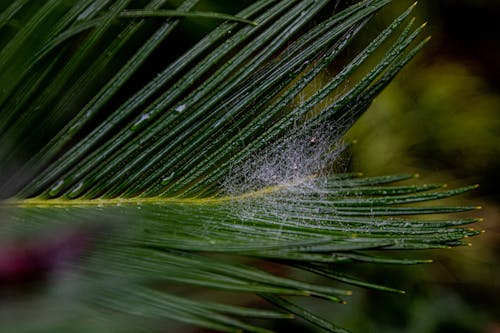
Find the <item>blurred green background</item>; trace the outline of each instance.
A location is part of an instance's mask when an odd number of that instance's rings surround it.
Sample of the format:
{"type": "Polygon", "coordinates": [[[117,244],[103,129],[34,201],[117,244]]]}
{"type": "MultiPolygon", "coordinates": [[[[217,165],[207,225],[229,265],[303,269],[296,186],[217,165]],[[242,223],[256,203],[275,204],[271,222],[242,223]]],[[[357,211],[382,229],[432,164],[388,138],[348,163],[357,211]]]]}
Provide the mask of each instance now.
{"type": "MultiPolygon", "coordinates": [[[[451,199],[460,204],[484,206],[481,212],[473,212],[471,216],[482,216],[485,220],[475,227],[487,232],[469,240],[472,246],[447,250],[419,252],[414,256],[435,259],[434,264],[408,267],[376,265],[350,266],[348,272],[368,280],[406,290],[406,295],[392,294],[356,288],[347,305],[332,304],[325,301],[299,300],[319,314],[354,332],[459,333],[463,332],[500,333],[500,176],[500,50],[500,0],[428,0],[420,2],[415,12],[418,22],[429,21],[426,30],[433,38],[423,52],[403,70],[394,82],[375,101],[370,109],[347,134],[346,141],[356,140],[349,153],[346,169],[371,175],[398,173],[420,173],[422,182],[448,183],[452,187],[480,183],[480,188],[472,193],[451,199]]],[[[204,0],[197,9],[231,13],[253,1],[204,0]]],[[[381,28],[412,3],[408,0],[396,0],[372,20],[373,25],[381,28]]],[[[278,321],[267,325],[279,332],[319,332],[314,328],[302,322],[278,321]]],[[[180,49],[189,43],[190,33],[204,31],[218,23],[208,20],[185,20],[186,38],[176,47],[180,49]]],[[[171,326],[165,332],[201,332],[201,330],[171,326]]],[[[351,0],[339,0],[340,6],[357,1],[351,0]]],[[[166,51],[154,56],[163,57],[166,51]]],[[[235,296],[235,303],[243,301],[235,296]]]]}
{"type": "MultiPolygon", "coordinates": [[[[314,300],[305,300],[304,306],[354,332],[460,333],[464,332],[500,333],[500,175],[500,54],[500,0],[427,0],[419,3],[414,13],[418,24],[427,21],[426,32],[433,37],[422,53],[404,69],[396,79],[375,101],[369,110],[347,134],[346,141],[356,140],[347,157],[347,170],[373,175],[397,173],[419,173],[423,183],[447,183],[452,187],[479,183],[479,189],[467,195],[451,199],[452,203],[483,206],[482,210],[469,214],[474,217],[481,216],[485,220],[474,227],[487,232],[470,240],[471,247],[414,253],[417,258],[434,258],[434,264],[403,267],[399,266],[363,265],[348,267],[348,273],[408,291],[405,295],[393,294],[356,288],[347,305],[340,305],[314,300]]],[[[372,26],[381,29],[413,2],[397,0],[373,18],[372,26]]],[[[213,0],[203,2],[203,9],[232,13],[245,2],[213,0]]],[[[314,328],[304,323],[279,321],[270,327],[280,332],[319,332],[314,328]]],[[[208,28],[210,22],[191,22],[188,30],[197,31],[208,28]]],[[[366,45],[371,31],[361,33],[360,45],[366,45]]],[[[340,7],[356,1],[339,0],[340,7]]]]}
{"type": "MultiPolygon", "coordinates": [[[[381,174],[405,171],[419,173],[426,182],[433,181],[448,183],[452,186],[478,183],[481,187],[469,195],[453,199],[484,207],[479,213],[485,220],[475,227],[487,232],[470,240],[472,247],[425,253],[435,260],[435,264],[402,269],[364,267],[362,272],[382,282],[389,281],[409,292],[403,296],[357,290],[348,310],[332,315],[347,327],[359,332],[475,332],[500,333],[500,206],[500,58],[500,0],[439,0],[420,2],[416,10],[417,21],[428,20],[427,31],[433,38],[425,49],[375,101],[371,108],[348,133],[348,139],[357,139],[350,156],[350,169],[371,174],[381,174]]],[[[389,20],[391,12],[403,9],[409,2],[400,0],[374,20],[381,23],[389,20]]]]}

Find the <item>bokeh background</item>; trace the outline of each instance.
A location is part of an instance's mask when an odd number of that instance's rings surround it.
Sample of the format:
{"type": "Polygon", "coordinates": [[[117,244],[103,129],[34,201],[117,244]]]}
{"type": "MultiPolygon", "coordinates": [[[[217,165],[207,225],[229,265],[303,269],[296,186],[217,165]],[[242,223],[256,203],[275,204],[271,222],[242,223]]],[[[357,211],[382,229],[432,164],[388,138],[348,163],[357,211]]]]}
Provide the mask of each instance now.
{"type": "MultiPolygon", "coordinates": [[[[485,219],[475,227],[487,231],[470,240],[470,247],[425,253],[435,260],[435,264],[401,269],[374,267],[363,267],[363,273],[381,281],[389,281],[409,292],[404,296],[358,291],[348,311],[332,315],[356,332],[475,332],[500,333],[500,176],[500,10],[500,0],[434,0],[419,2],[416,11],[417,21],[428,20],[427,32],[433,37],[426,48],[375,101],[371,108],[349,132],[348,137],[359,142],[353,146],[350,157],[350,169],[371,174],[381,174],[405,171],[419,173],[423,181],[445,182],[453,186],[478,183],[479,189],[468,195],[453,199],[458,202],[483,206],[482,210],[475,214],[485,219]]],[[[408,5],[409,1],[398,1],[374,20],[382,23],[388,21],[392,11],[396,12],[408,5]]]]}
{"type": "MultiPolygon", "coordinates": [[[[356,288],[345,306],[316,300],[297,300],[317,313],[355,332],[460,333],[464,332],[500,333],[500,175],[500,50],[500,0],[421,0],[414,12],[417,23],[429,22],[425,31],[433,37],[422,53],[417,56],[375,101],[370,109],[347,134],[346,141],[356,141],[343,164],[346,171],[362,172],[368,175],[379,175],[395,173],[419,173],[421,183],[447,183],[451,187],[474,184],[481,185],[474,192],[451,199],[450,204],[482,206],[482,210],[469,215],[485,219],[474,227],[486,232],[470,240],[470,247],[414,253],[415,257],[433,258],[434,264],[419,266],[361,265],[347,268],[349,273],[366,279],[406,290],[406,295],[392,294],[356,288]]],[[[362,33],[358,45],[363,45],[413,2],[405,0],[397,0],[373,18],[372,27],[377,29],[362,33]]],[[[212,0],[203,2],[203,9],[233,13],[247,1],[212,0]]],[[[267,325],[280,332],[320,332],[306,323],[281,321],[267,325]]],[[[206,29],[210,22],[190,22],[188,29],[193,31],[206,29]]],[[[339,8],[356,0],[338,0],[339,8]]],[[[354,46],[351,57],[357,50],[354,46]]]]}
{"type": "MultiPolygon", "coordinates": [[[[500,333],[500,48],[500,0],[421,0],[415,11],[416,22],[428,21],[427,32],[433,38],[422,53],[402,71],[395,81],[377,98],[370,109],[347,134],[346,141],[358,141],[350,149],[344,165],[346,171],[362,172],[368,175],[379,175],[395,173],[419,173],[421,183],[448,183],[450,187],[473,184],[481,185],[474,192],[451,199],[453,204],[480,205],[483,209],[470,214],[485,219],[475,227],[486,232],[470,240],[471,246],[446,250],[419,252],[414,256],[435,259],[434,264],[419,266],[360,265],[348,268],[349,273],[372,281],[406,290],[406,295],[385,293],[353,287],[354,295],[348,299],[348,305],[331,304],[325,301],[311,300],[297,300],[320,315],[354,332],[459,333],[463,332],[500,333]]],[[[218,23],[204,20],[184,20],[185,38],[177,41],[176,47],[181,50],[197,35],[218,23]]],[[[204,0],[197,9],[233,13],[253,0],[204,0]]],[[[394,0],[393,4],[374,17],[372,26],[382,28],[411,4],[411,0],[394,0]]],[[[314,333],[319,331],[302,321],[263,323],[280,332],[314,333]]],[[[171,326],[165,332],[209,332],[190,328],[171,326]]],[[[158,52],[155,56],[162,59],[172,52],[158,52]]],[[[337,0],[341,7],[356,0],[337,0]]],[[[243,301],[237,296],[231,295],[235,304],[243,301]]],[[[251,300],[256,307],[262,303],[251,300]]],[[[360,45],[365,45],[366,41],[359,40],[360,45]]]]}
{"type": "MultiPolygon", "coordinates": [[[[325,317],[354,332],[463,333],[469,332],[500,333],[500,32],[500,0],[429,0],[420,1],[414,12],[417,23],[428,22],[426,32],[433,37],[422,53],[413,60],[375,101],[370,109],[347,134],[346,141],[356,140],[347,157],[346,170],[375,175],[398,173],[419,173],[421,183],[447,183],[451,187],[474,184],[481,185],[475,192],[451,199],[451,204],[479,205],[482,209],[471,214],[485,219],[474,227],[486,232],[470,240],[470,247],[415,253],[416,257],[432,258],[435,262],[429,265],[401,267],[374,265],[363,265],[348,268],[348,273],[406,290],[405,296],[356,288],[347,305],[333,305],[326,302],[309,300],[303,304],[325,317]]],[[[373,18],[372,25],[381,28],[410,5],[412,1],[398,0],[373,18]]],[[[273,328],[281,332],[319,332],[305,324],[280,322],[273,328]]],[[[206,6],[220,10],[229,9],[232,3],[214,0],[206,6]]],[[[355,2],[340,0],[340,5],[355,2]]]]}

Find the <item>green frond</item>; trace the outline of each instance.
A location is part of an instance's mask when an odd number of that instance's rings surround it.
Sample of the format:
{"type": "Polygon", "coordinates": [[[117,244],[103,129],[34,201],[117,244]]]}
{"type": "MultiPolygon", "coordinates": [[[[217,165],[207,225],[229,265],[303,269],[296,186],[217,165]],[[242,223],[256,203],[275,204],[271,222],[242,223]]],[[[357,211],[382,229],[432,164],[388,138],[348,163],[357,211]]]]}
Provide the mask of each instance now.
{"type": "Polygon", "coordinates": [[[5,248],[0,247],[0,262],[6,255],[26,265],[0,267],[0,282],[9,286],[13,280],[27,278],[49,284],[24,300],[0,305],[0,319],[11,332],[76,329],[98,331],[145,329],[153,332],[172,320],[225,332],[271,332],[248,322],[246,318],[289,320],[298,316],[330,332],[347,332],[292,302],[290,297],[314,297],[341,303],[352,294],[348,284],[401,294],[401,290],[337,272],[337,265],[350,263],[421,264],[431,260],[391,255],[391,250],[439,249],[463,244],[463,239],[479,232],[465,226],[478,220],[448,217],[422,218],[424,214],[444,214],[473,210],[477,207],[424,204],[471,191],[475,186],[446,190],[441,184],[411,185],[394,183],[411,180],[412,174],[375,177],[331,172],[344,148],[342,136],[372,101],[429,39],[419,37],[424,25],[414,27],[413,4],[365,46],[350,53],[345,51],[389,0],[362,0],[325,18],[331,0],[259,0],[234,15],[197,10],[198,0],[185,0],[175,9],[169,1],[89,0],[34,2],[14,0],[0,7],[0,198],[1,225],[5,248]],[[255,295],[257,306],[210,301],[196,295],[197,290],[255,295]],[[207,17],[216,27],[178,47],[190,20],[207,17]],[[11,315],[47,304],[30,322],[20,323],[11,315]],[[333,281],[313,282],[306,279],[311,273],[333,281]],[[265,267],[284,267],[283,274],[271,274],[265,267]]]}
{"type": "Polygon", "coordinates": [[[226,14],[213,12],[185,12],[173,10],[128,10],[120,13],[118,17],[129,18],[137,18],[160,17],[180,17],[203,18],[207,18],[224,20],[240,22],[250,24],[254,26],[258,24],[256,22],[226,14]]]}

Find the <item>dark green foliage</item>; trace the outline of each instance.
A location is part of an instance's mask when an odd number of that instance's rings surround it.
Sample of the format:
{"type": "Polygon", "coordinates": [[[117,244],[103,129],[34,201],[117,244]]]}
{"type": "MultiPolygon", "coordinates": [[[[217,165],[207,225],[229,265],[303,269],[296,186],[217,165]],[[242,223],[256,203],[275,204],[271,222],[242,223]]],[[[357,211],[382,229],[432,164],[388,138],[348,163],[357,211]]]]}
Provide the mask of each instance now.
{"type": "Polygon", "coordinates": [[[153,331],[171,320],[227,332],[270,332],[247,322],[240,317],[290,319],[297,315],[331,332],[346,332],[281,296],[311,296],[341,303],[352,291],[256,268],[259,263],[321,275],[348,284],[392,292],[401,291],[336,272],[334,265],[359,262],[399,264],[425,263],[429,261],[391,256],[389,250],[431,249],[462,245],[462,239],[478,232],[461,226],[476,221],[472,219],[420,219],[411,216],[467,211],[476,207],[429,206],[418,203],[445,198],[468,191],[474,187],[442,190],[440,185],[391,185],[412,176],[361,177],[355,174],[336,174],[331,171],[343,149],[341,136],[369,106],[371,102],[428,40],[417,41],[423,26],[414,28],[410,7],[372,41],[349,58],[343,51],[389,0],[364,0],[320,21],[318,17],[331,6],[330,1],[260,0],[234,15],[196,11],[197,1],[185,0],[176,9],[167,1],[54,0],[36,4],[18,0],[3,6],[0,16],[0,157],[3,232],[11,251],[0,251],[15,262],[36,258],[37,266],[0,267],[0,278],[7,286],[21,278],[49,284],[23,301],[36,308],[49,304],[38,316],[23,324],[15,319],[26,305],[16,301],[0,304],[0,318],[10,331],[95,330],[142,328],[153,331]],[[181,291],[186,285],[196,291],[210,289],[258,295],[286,312],[210,302],[181,291]],[[175,46],[182,31],[182,19],[226,20],[188,46],[175,46]],[[341,68],[317,86],[319,76],[331,70],[338,59],[341,68]],[[367,59],[384,50],[374,66],[366,70],[367,59]]]}

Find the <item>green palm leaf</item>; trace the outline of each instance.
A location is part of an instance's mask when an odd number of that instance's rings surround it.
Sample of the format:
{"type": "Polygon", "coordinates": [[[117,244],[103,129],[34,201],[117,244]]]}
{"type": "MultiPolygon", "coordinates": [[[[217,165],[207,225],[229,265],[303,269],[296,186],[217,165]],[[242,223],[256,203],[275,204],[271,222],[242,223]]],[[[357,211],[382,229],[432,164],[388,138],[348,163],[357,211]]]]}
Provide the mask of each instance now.
{"type": "Polygon", "coordinates": [[[185,0],[177,8],[162,0],[140,2],[96,0],[32,2],[13,0],[0,6],[0,139],[1,203],[5,249],[0,249],[0,260],[17,264],[0,264],[0,280],[9,287],[13,280],[28,278],[42,283],[46,274],[59,277],[25,299],[2,304],[1,318],[10,331],[75,330],[156,330],[170,320],[227,332],[270,332],[247,322],[243,317],[290,319],[297,315],[331,332],[345,331],[284,298],[288,296],[310,296],[342,303],[351,293],[344,284],[395,292],[399,290],[336,272],[335,264],[356,262],[414,264],[430,261],[390,256],[388,250],[433,249],[461,245],[463,239],[478,232],[462,227],[475,219],[420,219],[413,216],[467,211],[476,207],[420,206],[420,202],[445,198],[469,191],[474,187],[445,190],[439,185],[393,185],[413,176],[403,175],[373,177],[331,172],[345,147],[341,142],[342,135],[369,106],[371,102],[428,40],[419,38],[423,26],[415,27],[410,8],[351,58],[343,51],[388,0],[364,0],[320,21],[323,12],[328,11],[329,1],[260,0],[234,15],[194,10],[198,1],[185,0]],[[286,312],[210,301],[189,294],[206,289],[256,295],[286,312]],[[219,25],[187,46],[176,46],[188,19],[217,19],[219,25]],[[344,283],[339,287],[266,271],[261,263],[316,274],[344,283]],[[15,319],[18,312],[29,312],[30,306],[44,311],[25,324],[15,319]],[[317,78],[338,63],[343,65],[319,86],[317,78]],[[376,64],[367,69],[367,62],[382,52],[376,64]]]}

